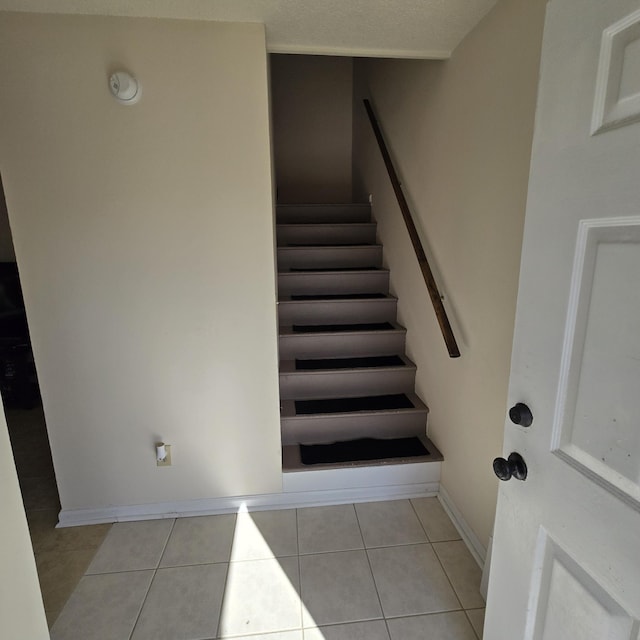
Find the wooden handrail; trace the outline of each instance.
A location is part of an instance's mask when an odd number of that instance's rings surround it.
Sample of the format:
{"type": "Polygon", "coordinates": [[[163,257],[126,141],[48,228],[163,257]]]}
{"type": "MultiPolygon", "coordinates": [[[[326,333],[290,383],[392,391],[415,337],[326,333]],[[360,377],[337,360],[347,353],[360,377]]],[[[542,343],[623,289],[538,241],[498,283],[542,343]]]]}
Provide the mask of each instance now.
{"type": "Polygon", "coordinates": [[[446,346],[450,357],[455,358],[460,357],[460,352],[436,283],[414,223],[399,180],[386,145],[379,125],[369,100],[364,99],[364,104],[377,141],[403,217],[421,270],[423,275],[446,346]]]}

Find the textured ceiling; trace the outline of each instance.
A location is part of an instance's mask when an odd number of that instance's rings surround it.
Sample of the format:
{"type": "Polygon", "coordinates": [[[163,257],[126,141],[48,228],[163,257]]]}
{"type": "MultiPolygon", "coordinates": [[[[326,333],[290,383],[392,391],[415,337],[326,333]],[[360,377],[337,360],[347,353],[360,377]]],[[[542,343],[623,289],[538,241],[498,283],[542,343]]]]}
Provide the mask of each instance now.
{"type": "Polygon", "coordinates": [[[171,18],[265,23],[268,49],[272,52],[391,57],[447,58],[455,47],[492,7],[497,0],[0,0],[0,10],[171,18]]]}

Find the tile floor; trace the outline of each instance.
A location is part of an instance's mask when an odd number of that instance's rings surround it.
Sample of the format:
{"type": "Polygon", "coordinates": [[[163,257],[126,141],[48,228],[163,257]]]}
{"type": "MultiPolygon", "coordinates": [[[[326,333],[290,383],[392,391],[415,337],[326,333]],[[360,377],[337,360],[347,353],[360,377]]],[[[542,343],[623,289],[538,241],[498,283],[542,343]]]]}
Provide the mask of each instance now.
{"type": "Polygon", "coordinates": [[[32,539],[45,607],[53,640],[143,640],[204,640],[227,637],[266,640],[473,640],[482,636],[485,604],[479,593],[480,571],[436,498],[137,522],[55,529],[59,504],[42,409],[26,411],[7,411],[7,420],[32,539]]]}
{"type": "Polygon", "coordinates": [[[480,570],[435,497],[421,499],[123,523],[113,524],[51,630],[51,640],[207,640],[215,638],[270,640],[475,640],[481,636],[485,604],[479,592],[480,570]]]}
{"type": "Polygon", "coordinates": [[[5,413],[15,462],[31,536],[47,619],[51,626],[80,580],[111,526],[101,525],[61,529],[55,529],[60,506],[43,411],[41,407],[29,410],[7,409],[5,413]]]}

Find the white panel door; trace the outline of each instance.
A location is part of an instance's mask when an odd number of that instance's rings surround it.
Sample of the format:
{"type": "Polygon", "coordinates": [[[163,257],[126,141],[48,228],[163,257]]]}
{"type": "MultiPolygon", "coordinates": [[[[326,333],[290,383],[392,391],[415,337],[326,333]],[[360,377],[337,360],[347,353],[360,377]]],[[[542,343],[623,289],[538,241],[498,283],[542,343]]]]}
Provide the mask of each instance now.
{"type": "Polygon", "coordinates": [[[530,427],[506,421],[503,457],[518,452],[527,464],[528,474],[524,481],[514,478],[500,483],[484,640],[639,640],[640,632],[640,4],[637,0],[552,0],[548,5],[526,218],[509,395],[510,405],[525,403],[534,417],[530,427]]]}

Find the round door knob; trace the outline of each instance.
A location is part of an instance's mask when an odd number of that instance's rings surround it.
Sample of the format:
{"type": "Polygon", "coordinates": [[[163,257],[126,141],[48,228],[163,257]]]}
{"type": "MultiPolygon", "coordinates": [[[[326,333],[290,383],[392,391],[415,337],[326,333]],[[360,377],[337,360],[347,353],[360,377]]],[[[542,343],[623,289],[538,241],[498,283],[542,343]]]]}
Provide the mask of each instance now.
{"type": "Polygon", "coordinates": [[[519,480],[525,480],[527,476],[527,466],[523,458],[516,452],[512,452],[506,460],[503,458],[496,458],[493,462],[493,467],[495,475],[502,481],[507,481],[514,477],[519,480]]]}
{"type": "Polygon", "coordinates": [[[531,411],[527,405],[522,403],[518,403],[509,410],[509,418],[514,424],[529,428],[533,421],[533,416],[531,411]]]}

